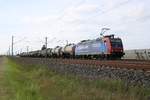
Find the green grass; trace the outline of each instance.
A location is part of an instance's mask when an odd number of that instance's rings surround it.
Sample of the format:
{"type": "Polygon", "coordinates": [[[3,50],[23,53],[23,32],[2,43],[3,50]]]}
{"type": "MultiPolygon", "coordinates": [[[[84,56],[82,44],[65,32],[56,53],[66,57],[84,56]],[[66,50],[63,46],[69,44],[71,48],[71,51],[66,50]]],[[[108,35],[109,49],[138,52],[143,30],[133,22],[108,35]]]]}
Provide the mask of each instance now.
{"type": "Polygon", "coordinates": [[[42,100],[41,96],[40,95],[39,90],[40,90],[38,86],[34,81],[34,79],[33,81],[29,75],[29,71],[28,73],[25,69],[24,71],[23,68],[18,66],[17,64],[9,60],[6,71],[6,80],[8,85],[9,83],[9,86],[12,92],[12,96],[11,100],[42,100]]]}
{"type": "Polygon", "coordinates": [[[73,76],[74,75],[66,75],[68,74],[63,75],[53,72],[49,70],[45,67],[37,66],[21,66],[17,63],[9,59],[7,63],[6,76],[6,82],[9,89],[11,90],[10,94],[9,93],[6,95],[10,95],[11,98],[10,100],[146,100],[147,97],[150,96],[150,90],[149,88],[135,87],[131,87],[133,86],[126,87],[124,83],[122,81],[110,80],[90,80],[73,76]]]}

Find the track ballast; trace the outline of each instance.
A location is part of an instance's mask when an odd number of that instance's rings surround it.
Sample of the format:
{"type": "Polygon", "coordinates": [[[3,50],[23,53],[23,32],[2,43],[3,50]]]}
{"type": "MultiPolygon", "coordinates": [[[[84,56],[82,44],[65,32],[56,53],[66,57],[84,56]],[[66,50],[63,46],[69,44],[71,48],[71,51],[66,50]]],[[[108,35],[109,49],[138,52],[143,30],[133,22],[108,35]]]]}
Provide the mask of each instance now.
{"type": "Polygon", "coordinates": [[[150,87],[150,62],[148,61],[127,60],[111,60],[107,61],[103,60],[90,60],[72,59],[59,59],[41,58],[30,58],[24,57],[26,58],[18,57],[14,57],[16,58],[11,58],[22,65],[26,67],[33,67],[35,66],[46,67],[51,70],[62,74],[71,74],[75,75],[92,79],[106,79],[121,80],[125,81],[125,83],[132,85],[139,85],[146,86],[150,87]]]}

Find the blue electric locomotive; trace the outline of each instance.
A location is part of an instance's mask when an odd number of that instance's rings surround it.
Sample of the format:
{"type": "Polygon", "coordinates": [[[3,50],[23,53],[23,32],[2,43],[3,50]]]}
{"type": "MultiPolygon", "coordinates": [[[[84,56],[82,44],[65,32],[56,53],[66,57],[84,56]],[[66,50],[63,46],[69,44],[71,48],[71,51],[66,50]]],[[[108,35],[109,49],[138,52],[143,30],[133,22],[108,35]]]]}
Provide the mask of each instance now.
{"type": "Polygon", "coordinates": [[[115,38],[114,35],[110,35],[108,36],[104,36],[103,38],[99,38],[94,40],[88,40],[82,41],[76,45],[75,52],[75,56],[81,58],[93,58],[98,59],[96,58],[107,59],[120,59],[124,54],[122,42],[120,38],[115,38]]]}

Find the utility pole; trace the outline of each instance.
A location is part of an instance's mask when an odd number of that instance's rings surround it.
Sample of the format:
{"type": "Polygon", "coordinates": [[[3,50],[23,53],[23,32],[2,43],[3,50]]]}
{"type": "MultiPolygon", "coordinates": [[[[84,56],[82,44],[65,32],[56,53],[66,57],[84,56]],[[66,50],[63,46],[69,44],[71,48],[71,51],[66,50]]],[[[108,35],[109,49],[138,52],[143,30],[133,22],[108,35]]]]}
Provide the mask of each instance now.
{"type": "Polygon", "coordinates": [[[45,37],[45,44],[47,50],[47,39],[49,38],[45,37]]]}
{"type": "Polygon", "coordinates": [[[29,46],[27,46],[27,54],[29,51],[29,46]]]}
{"type": "Polygon", "coordinates": [[[14,47],[13,49],[14,43],[14,36],[12,36],[12,47],[11,49],[12,53],[12,57],[13,55],[13,51],[14,47]]]}
{"type": "Polygon", "coordinates": [[[22,49],[20,49],[20,55],[22,53],[22,49]]]}
{"type": "Polygon", "coordinates": [[[67,46],[68,44],[68,40],[66,40],[67,46]]]}
{"type": "Polygon", "coordinates": [[[8,52],[8,56],[10,56],[10,47],[9,45],[8,52]]]}
{"type": "Polygon", "coordinates": [[[46,51],[46,56],[45,56],[47,59],[47,39],[49,38],[45,37],[45,41],[46,51]]]}

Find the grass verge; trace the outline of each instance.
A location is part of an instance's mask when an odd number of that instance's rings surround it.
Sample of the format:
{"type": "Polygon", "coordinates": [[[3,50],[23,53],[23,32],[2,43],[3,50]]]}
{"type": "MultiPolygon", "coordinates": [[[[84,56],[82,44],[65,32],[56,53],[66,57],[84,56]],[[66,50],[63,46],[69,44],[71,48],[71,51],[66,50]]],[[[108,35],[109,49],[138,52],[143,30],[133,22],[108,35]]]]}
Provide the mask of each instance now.
{"type": "Polygon", "coordinates": [[[53,72],[49,70],[45,67],[39,66],[33,65],[35,66],[21,66],[16,62],[12,60],[8,59],[6,73],[6,81],[12,91],[11,100],[146,100],[150,94],[150,90],[149,88],[137,87],[131,87],[133,86],[126,87],[125,85],[122,81],[110,80],[90,80],[77,77],[76,77],[72,75],[63,75],[53,72]]]}

